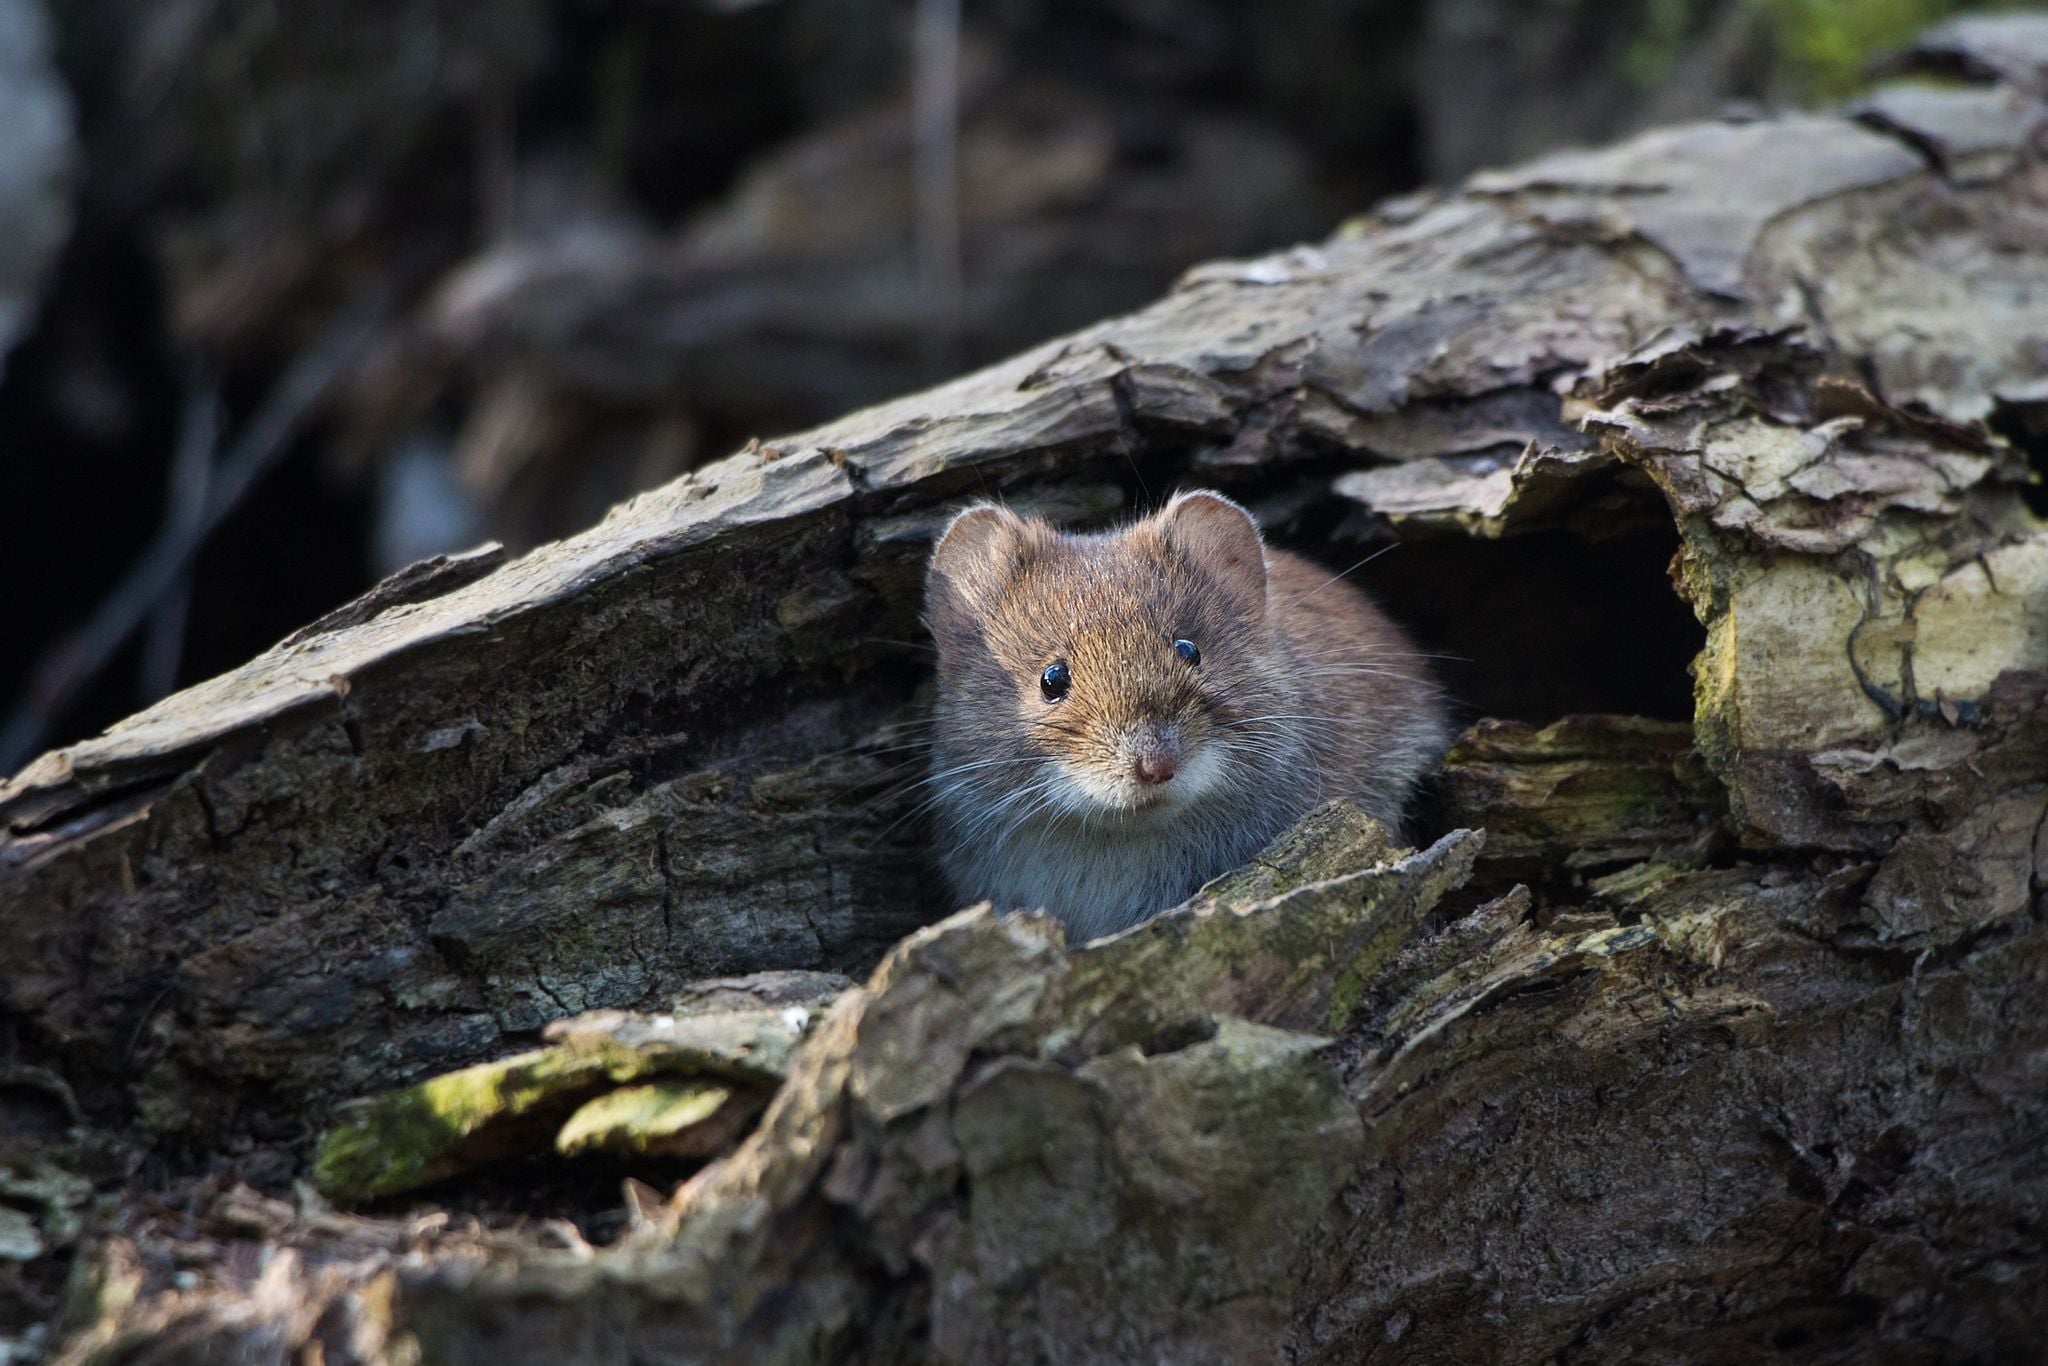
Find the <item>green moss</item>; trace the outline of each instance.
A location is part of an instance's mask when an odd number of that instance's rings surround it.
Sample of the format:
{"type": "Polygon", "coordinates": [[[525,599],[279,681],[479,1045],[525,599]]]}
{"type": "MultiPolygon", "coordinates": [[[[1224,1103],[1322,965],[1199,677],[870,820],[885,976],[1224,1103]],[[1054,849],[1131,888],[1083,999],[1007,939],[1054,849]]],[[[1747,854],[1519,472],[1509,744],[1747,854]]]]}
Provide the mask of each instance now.
{"type": "Polygon", "coordinates": [[[556,1138],[556,1148],[566,1155],[598,1150],[632,1156],[673,1152],[684,1135],[703,1126],[734,1100],[735,1092],[729,1087],[703,1081],[677,1080],[626,1087],[598,1096],[582,1106],[564,1123],[556,1138]]]}
{"type": "Polygon", "coordinates": [[[464,1069],[342,1107],[315,1155],[313,1174],[316,1187],[333,1199],[352,1202],[412,1190],[509,1156],[600,1147],[616,1151],[709,1152],[757,1112],[767,1084],[780,1081],[798,1037],[782,1010],[718,1011],[681,1019],[600,1011],[552,1034],[557,1046],[464,1069]]]}
{"type": "Polygon", "coordinates": [[[1960,14],[2026,8],[2019,0],[1645,0],[1621,59],[1621,73],[1638,88],[1650,89],[1665,83],[1686,56],[1734,3],[1750,11],[1762,25],[1774,59],[1769,85],[1796,98],[1816,102],[1840,99],[1863,85],[1870,66],[1890,52],[1899,51],[1929,26],[1960,14]]]}
{"type": "Polygon", "coordinates": [[[2017,8],[2015,4],[1965,0],[1745,0],[1767,17],[1781,66],[1803,95],[1817,99],[1840,98],[1861,86],[1871,62],[1907,45],[1917,34],[1937,22],[1961,13],[2017,8]]]}
{"type": "Polygon", "coordinates": [[[1721,782],[1727,799],[1731,821],[1740,826],[1744,809],[1742,787],[1738,779],[1738,705],[1734,674],[1736,655],[1733,618],[1724,615],[1710,625],[1706,644],[1694,665],[1694,742],[1704,764],[1721,782]]]}
{"type": "Polygon", "coordinates": [[[1386,921],[1377,933],[1367,938],[1341,966],[1333,978],[1324,1028],[1331,1036],[1340,1035],[1352,1018],[1367,987],[1389,962],[1407,940],[1412,924],[1404,918],[1386,921]]]}
{"type": "Polygon", "coordinates": [[[559,1119],[612,1079],[613,1062],[602,1054],[550,1049],[467,1068],[382,1096],[350,1103],[337,1112],[338,1124],[322,1139],[313,1164],[313,1183],[327,1197],[348,1202],[416,1189],[507,1152],[538,1143],[559,1119]]]}

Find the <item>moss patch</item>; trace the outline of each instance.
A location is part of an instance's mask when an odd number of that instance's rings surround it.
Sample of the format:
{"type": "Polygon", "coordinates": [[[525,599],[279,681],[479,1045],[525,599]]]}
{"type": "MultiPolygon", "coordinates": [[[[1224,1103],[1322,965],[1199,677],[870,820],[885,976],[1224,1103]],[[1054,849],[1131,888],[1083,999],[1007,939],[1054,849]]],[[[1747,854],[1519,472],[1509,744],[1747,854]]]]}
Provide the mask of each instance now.
{"type": "Polygon", "coordinates": [[[584,1104],[564,1123],[555,1139],[556,1149],[567,1156],[600,1151],[625,1156],[702,1157],[719,1151],[762,1107],[759,1095],[714,1082],[684,1079],[659,1081],[612,1090],[584,1104]]]}

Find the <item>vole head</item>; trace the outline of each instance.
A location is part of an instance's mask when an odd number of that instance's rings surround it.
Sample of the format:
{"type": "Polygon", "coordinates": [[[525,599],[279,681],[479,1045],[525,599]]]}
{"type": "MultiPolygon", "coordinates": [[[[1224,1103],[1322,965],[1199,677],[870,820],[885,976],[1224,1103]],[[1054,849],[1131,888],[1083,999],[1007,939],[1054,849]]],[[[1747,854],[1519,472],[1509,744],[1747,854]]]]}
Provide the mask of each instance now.
{"type": "Polygon", "coordinates": [[[927,579],[925,616],[938,648],[941,751],[958,781],[996,802],[1026,791],[1017,806],[1113,819],[1184,809],[1228,782],[1245,780],[1249,736],[1232,728],[1248,717],[1283,709],[1274,696],[1264,548],[1256,524],[1242,508],[1217,494],[1183,493],[1152,517],[1110,533],[1069,536],[995,506],[972,507],[955,518],[935,549],[927,579]]]}

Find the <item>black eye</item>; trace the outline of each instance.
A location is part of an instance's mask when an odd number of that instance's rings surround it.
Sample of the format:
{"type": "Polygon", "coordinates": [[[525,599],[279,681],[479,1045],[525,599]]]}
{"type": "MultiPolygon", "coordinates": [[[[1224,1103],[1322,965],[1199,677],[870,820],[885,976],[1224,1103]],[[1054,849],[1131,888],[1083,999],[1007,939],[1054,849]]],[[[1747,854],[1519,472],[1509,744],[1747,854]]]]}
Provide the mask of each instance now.
{"type": "Polygon", "coordinates": [[[1041,693],[1047,701],[1056,701],[1065,696],[1070,688],[1071,676],[1068,664],[1064,661],[1055,661],[1044,669],[1040,678],[1041,693]]]}
{"type": "Polygon", "coordinates": [[[1201,661],[1201,654],[1199,649],[1192,641],[1185,639],[1177,639],[1174,643],[1174,649],[1184,661],[1191,665],[1199,665],[1201,661]]]}

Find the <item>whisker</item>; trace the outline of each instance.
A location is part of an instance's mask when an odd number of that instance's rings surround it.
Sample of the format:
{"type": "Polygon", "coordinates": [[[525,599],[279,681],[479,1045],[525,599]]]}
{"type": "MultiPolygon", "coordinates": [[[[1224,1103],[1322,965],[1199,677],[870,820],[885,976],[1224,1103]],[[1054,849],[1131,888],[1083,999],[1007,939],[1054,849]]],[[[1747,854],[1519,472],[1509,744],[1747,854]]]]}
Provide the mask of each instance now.
{"type": "Polygon", "coordinates": [[[1289,607],[1299,606],[1326,588],[1372,562],[1381,556],[1399,547],[1401,542],[1393,541],[1368,555],[1356,563],[1307,590],[1287,603],[1289,607]]]}
{"type": "Polygon", "coordinates": [[[967,773],[1041,762],[1036,756],[1016,756],[956,765],[929,775],[915,782],[898,784],[874,799],[862,812],[889,800],[896,800],[925,788],[936,788],[931,794],[886,828],[885,833],[892,831],[906,820],[914,818],[942,803],[950,796],[967,789],[962,777],[967,773]]]}
{"type": "Polygon", "coordinates": [[[1473,662],[1470,657],[1447,653],[1410,650],[1393,650],[1371,645],[1351,645],[1326,650],[1298,652],[1295,657],[1304,662],[1322,662],[1350,657],[1361,657],[1375,659],[1413,659],[1438,660],[1465,663],[1473,662]]]}

